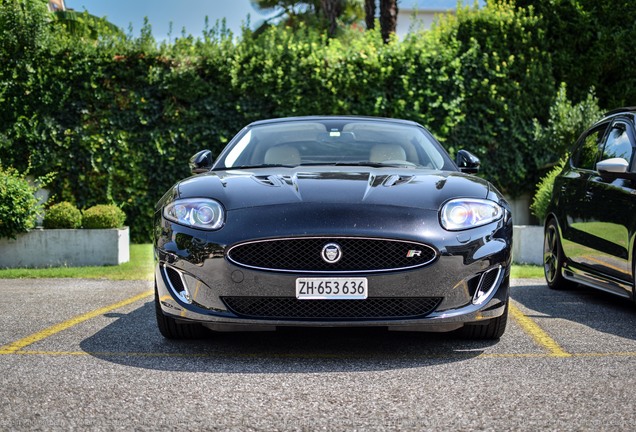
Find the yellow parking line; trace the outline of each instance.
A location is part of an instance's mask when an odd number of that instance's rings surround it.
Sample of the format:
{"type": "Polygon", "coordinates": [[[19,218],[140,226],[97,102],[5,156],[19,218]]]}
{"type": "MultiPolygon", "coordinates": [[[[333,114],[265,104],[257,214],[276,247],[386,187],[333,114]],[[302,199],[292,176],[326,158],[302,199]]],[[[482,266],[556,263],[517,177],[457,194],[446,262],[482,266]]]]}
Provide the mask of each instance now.
{"type": "MultiPolygon", "coordinates": [[[[150,356],[167,356],[194,357],[207,356],[204,354],[144,353],[98,353],[76,352],[28,351],[21,351],[26,347],[56,334],[88,320],[136,302],[152,295],[154,291],[148,291],[143,293],[113,304],[75,317],[40,331],[14,342],[0,347],[0,355],[15,354],[50,355],[81,355],[150,356]]],[[[587,357],[616,355],[629,357],[636,356],[634,352],[616,353],[590,353],[572,354],[567,352],[538,325],[531,319],[526,316],[514,304],[510,303],[509,312],[511,316],[527,334],[531,336],[536,343],[547,351],[549,357],[569,357],[576,356],[587,357]]],[[[540,354],[482,354],[477,356],[486,358],[507,357],[511,358],[522,357],[544,357],[540,354]]],[[[291,355],[296,358],[299,355],[291,355]]]]}
{"type": "Polygon", "coordinates": [[[75,317],[60,323],[54,325],[50,327],[9,344],[0,347],[0,355],[5,354],[13,354],[28,346],[88,320],[133,303],[152,295],[154,291],[148,291],[143,293],[119,302],[75,317]]]}
{"type": "Polygon", "coordinates": [[[531,319],[522,313],[517,307],[510,303],[509,306],[509,313],[517,322],[526,333],[531,336],[536,343],[550,353],[550,356],[557,357],[571,357],[572,355],[567,352],[538,325],[531,319]]]}

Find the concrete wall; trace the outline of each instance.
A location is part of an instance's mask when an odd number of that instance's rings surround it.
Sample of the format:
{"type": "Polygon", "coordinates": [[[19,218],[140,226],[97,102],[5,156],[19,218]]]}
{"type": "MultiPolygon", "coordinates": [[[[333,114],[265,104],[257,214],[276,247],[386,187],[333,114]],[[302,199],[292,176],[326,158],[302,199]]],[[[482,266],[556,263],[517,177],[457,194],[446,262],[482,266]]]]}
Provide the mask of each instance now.
{"type": "Polygon", "coordinates": [[[543,265],[543,226],[517,226],[516,224],[513,228],[513,262],[520,264],[528,264],[543,265]]]}
{"type": "Polygon", "coordinates": [[[521,226],[528,225],[536,225],[540,223],[537,218],[532,215],[529,208],[532,201],[532,196],[529,194],[525,194],[513,199],[506,197],[511,207],[513,218],[513,224],[521,226]]]}
{"type": "Polygon", "coordinates": [[[91,266],[116,265],[130,261],[129,248],[129,231],[127,227],[122,229],[64,229],[44,230],[38,229],[18,235],[16,239],[0,239],[0,268],[35,268],[61,266],[91,266]]]}

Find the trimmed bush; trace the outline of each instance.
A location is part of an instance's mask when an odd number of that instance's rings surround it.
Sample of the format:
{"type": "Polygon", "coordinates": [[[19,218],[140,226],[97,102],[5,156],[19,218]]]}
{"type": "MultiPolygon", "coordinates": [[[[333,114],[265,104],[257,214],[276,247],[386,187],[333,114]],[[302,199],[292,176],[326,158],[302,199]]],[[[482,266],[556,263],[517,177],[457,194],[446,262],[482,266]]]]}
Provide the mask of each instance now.
{"type": "Polygon", "coordinates": [[[23,174],[12,168],[4,169],[0,166],[0,238],[15,238],[17,234],[25,232],[34,227],[37,217],[42,211],[42,206],[34,195],[37,189],[36,187],[31,185],[23,174]]]}
{"type": "Polygon", "coordinates": [[[49,229],[73,229],[80,228],[82,224],[82,215],[80,210],[70,202],[65,201],[51,206],[45,213],[43,224],[44,228],[49,229]]]}
{"type": "Polygon", "coordinates": [[[87,209],[83,213],[83,227],[87,229],[100,229],[119,228],[123,227],[126,217],[125,213],[121,209],[114,205],[97,205],[87,209]]]}

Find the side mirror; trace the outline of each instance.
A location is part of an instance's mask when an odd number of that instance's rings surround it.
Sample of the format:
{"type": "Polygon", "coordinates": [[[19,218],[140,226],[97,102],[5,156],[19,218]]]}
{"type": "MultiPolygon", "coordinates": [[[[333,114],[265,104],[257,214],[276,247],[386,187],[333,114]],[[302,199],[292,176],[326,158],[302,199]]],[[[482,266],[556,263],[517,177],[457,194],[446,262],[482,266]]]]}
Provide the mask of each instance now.
{"type": "Polygon", "coordinates": [[[601,161],[597,163],[596,167],[599,172],[618,173],[626,173],[628,168],[629,164],[625,159],[621,158],[612,158],[601,161]]]}
{"type": "Polygon", "coordinates": [[[596,164],[596,168],[602,178],[609,180],[621,179],[636,180],[636,173],[629,172],[629,162],[623,158],[612,158],[601,161],[596,164]]]}
{"type": "Polygon", "coordinates": [[[480,160],[474,155],[468,151],[464,150],[459,150],[456,156],[456,163],[461,172],[471,174],[478,173],[480,166],[480,160]]]}
{"type": "Polygon", "coordinates": [[[213,164],[213,158],[212,153],[209,149],[200,151],[190,158],[189,163],[190,169],[192,174],[197,174],[206,172],[210,170],[213,164]]]}

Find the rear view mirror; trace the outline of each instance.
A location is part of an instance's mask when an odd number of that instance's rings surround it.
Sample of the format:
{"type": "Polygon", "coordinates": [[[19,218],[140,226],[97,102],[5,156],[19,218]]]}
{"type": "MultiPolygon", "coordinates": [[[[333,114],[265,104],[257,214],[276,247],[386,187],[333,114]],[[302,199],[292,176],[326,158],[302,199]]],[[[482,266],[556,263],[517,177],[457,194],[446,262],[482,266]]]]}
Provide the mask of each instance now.
{"type": "Polygon", "coordinates": [[[480,166],[480,160],[474,155],[468,151],[464,150],[459,150],[456,156],[456,163],[461,172],[471,174],[478,173],[480,166]]]}
{"type": "Polygon", "coordinates": [[[197,174],[206,172],[210,170],[213,164],[213,156],[211,150],[203,150],[200,151],[190,158],[189,164],[190,168],[192,174],[197,174]]]}

